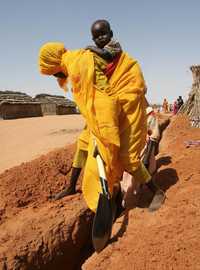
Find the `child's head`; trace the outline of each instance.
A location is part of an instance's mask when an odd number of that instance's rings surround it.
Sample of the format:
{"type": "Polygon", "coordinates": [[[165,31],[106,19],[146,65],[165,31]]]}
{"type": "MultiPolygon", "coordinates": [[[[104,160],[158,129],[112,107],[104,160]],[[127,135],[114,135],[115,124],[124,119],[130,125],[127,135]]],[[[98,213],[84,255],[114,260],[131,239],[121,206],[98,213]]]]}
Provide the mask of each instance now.
{"type": "Polygon", "coordinates": [[[98,20],[94,22],[91,27],[91,31],[93,39],[97,47],[102,48],[108,43],[109,43],[113,36],[113,33],[110,27],[110,25],[108,21],[104,20],[98,20]]]}

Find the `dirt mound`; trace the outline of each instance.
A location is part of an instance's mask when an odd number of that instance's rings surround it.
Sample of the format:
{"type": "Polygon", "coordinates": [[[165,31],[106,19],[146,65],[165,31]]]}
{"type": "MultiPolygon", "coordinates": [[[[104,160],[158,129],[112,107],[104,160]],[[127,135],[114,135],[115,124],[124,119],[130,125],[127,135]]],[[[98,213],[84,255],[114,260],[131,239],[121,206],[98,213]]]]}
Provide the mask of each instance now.
{"type": "Polygon", "coordinates": [[[200,260],[199,256],[200,244],[200,230],[199,226],[200,220],[200,169],[199,165],[200,151],[200,146],[192,146],[188,147],[186,142],[189,140],[200,140],[200,129],[191,128],[187,119],[181,116],[177,116],[172,118],[170,126],[164,133],[160,148],[161,152],[158,157],[158,165],[159,169],[156,181],[166,192],[167,198],[160,210],[154,213],[149,213],[146,208],[149,203],[144,204],[145,200],[148,201],[150,194],[144,194],[142,204],[126,213],[126,215],[117,220],[113,229],[113,236],[108,246],[99,254],[95,254],[85,262],[82,268],[85,270],[124,269],[133,269],[164,270],[170,269],[183,270],[187,269],[194,270],[200,269],[200,260]]]}
{"type": "Polygon", "coordinates": [[[4,213],[1,218],[8,216],[17,212],[22,207],[30,205],[38,207],[46,201],[48,201],[48,198],[51,194],[61,190],[64,186],[68,185],[72,161],[72,159],[74,152],[74,145],[52,152],[37,159],[31,162],[23,163],[20,165],[6,171],[0,175],[0,184],[1,204],[4,203],[5,207],[0,210],[1,214],[3,211],[4,213]]]}
{"type": "Polygon", "coordinates": [[[0,219],[0,269],[18,269],[22,270],[41,269],[47,270],[54,269],[76,269],[91,249],[91,234],[92,214],[87,208],[80,192],[73,196],[70,196],[60,201],[49,201],[48,197],[53,193],[60,191],[63,187],[68,185],[74,149],[73,145],[57,151],[54,151],[35,160],[10,169],[0,175],[0,219]]]}

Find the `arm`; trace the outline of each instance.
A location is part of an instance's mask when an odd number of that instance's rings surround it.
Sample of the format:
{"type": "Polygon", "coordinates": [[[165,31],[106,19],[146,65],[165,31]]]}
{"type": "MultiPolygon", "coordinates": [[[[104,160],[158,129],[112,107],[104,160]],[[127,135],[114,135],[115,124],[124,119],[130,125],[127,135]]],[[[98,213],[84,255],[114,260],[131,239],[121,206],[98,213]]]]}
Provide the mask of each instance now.
{"type": "Polygon", "coordinates": [[[113,55],[107,50],[103,48],[104,49],[101,49],[95,46],[88,46],[85,48],[97,54],[105,60],[108,61],[112,61],[113,59],[113,55]]]}

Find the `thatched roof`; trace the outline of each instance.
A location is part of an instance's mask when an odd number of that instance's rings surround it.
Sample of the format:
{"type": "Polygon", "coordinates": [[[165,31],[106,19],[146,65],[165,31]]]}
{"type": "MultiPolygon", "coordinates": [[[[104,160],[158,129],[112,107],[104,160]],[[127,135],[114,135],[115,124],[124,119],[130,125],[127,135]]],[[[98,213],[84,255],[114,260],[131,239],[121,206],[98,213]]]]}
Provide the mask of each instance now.
{"type": "Polygon", "coordinates": [[[4,102],[17,103],[32,103],[36,101],[30,96],[24,93],[16,91],[10,91],[6,90],[8,91],[0,91],[0,102],[4,102]]]}
{"type": "Polygon", "coordinates": [[[42,103],[55,103],[56,105],[60,105],[70,107],[76,107],[76,104],[72,101],[68,99],[63,96],[57,95],[41,94],[39,94],[35,96],[34,100],[42,103]]]}

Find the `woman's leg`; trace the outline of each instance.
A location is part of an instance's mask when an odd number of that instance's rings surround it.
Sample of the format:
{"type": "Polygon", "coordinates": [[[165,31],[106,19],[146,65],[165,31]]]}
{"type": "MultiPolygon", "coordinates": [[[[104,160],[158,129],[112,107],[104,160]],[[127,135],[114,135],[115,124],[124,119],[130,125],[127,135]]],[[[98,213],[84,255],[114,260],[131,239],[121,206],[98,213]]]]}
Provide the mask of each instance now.
{"type": "Polygon", "coordinates": [[[72,171],[71,175],[70,182],[69,186],[62,191],[54,195],[53,198],[54,200],[58,200],[66,196],[75,194],[76,192],[76,184],[78,180],[78,178],[81,172],[82,168],[78,168],[72,167],[72,171]]]}
{"type": "Polygon", "coordinates": [[[77,151],[76,151],[73,163],[72,168],[69,186],[60,192],[54,195],[53,198],[54,200],[58,200],[66,196],[75,194],[76,192],[76,185],[80,174],[82,169],[85,165],[85,163],[87,159],[87,151],[82,150],[78,148],[77,147],[77,151]]]}

